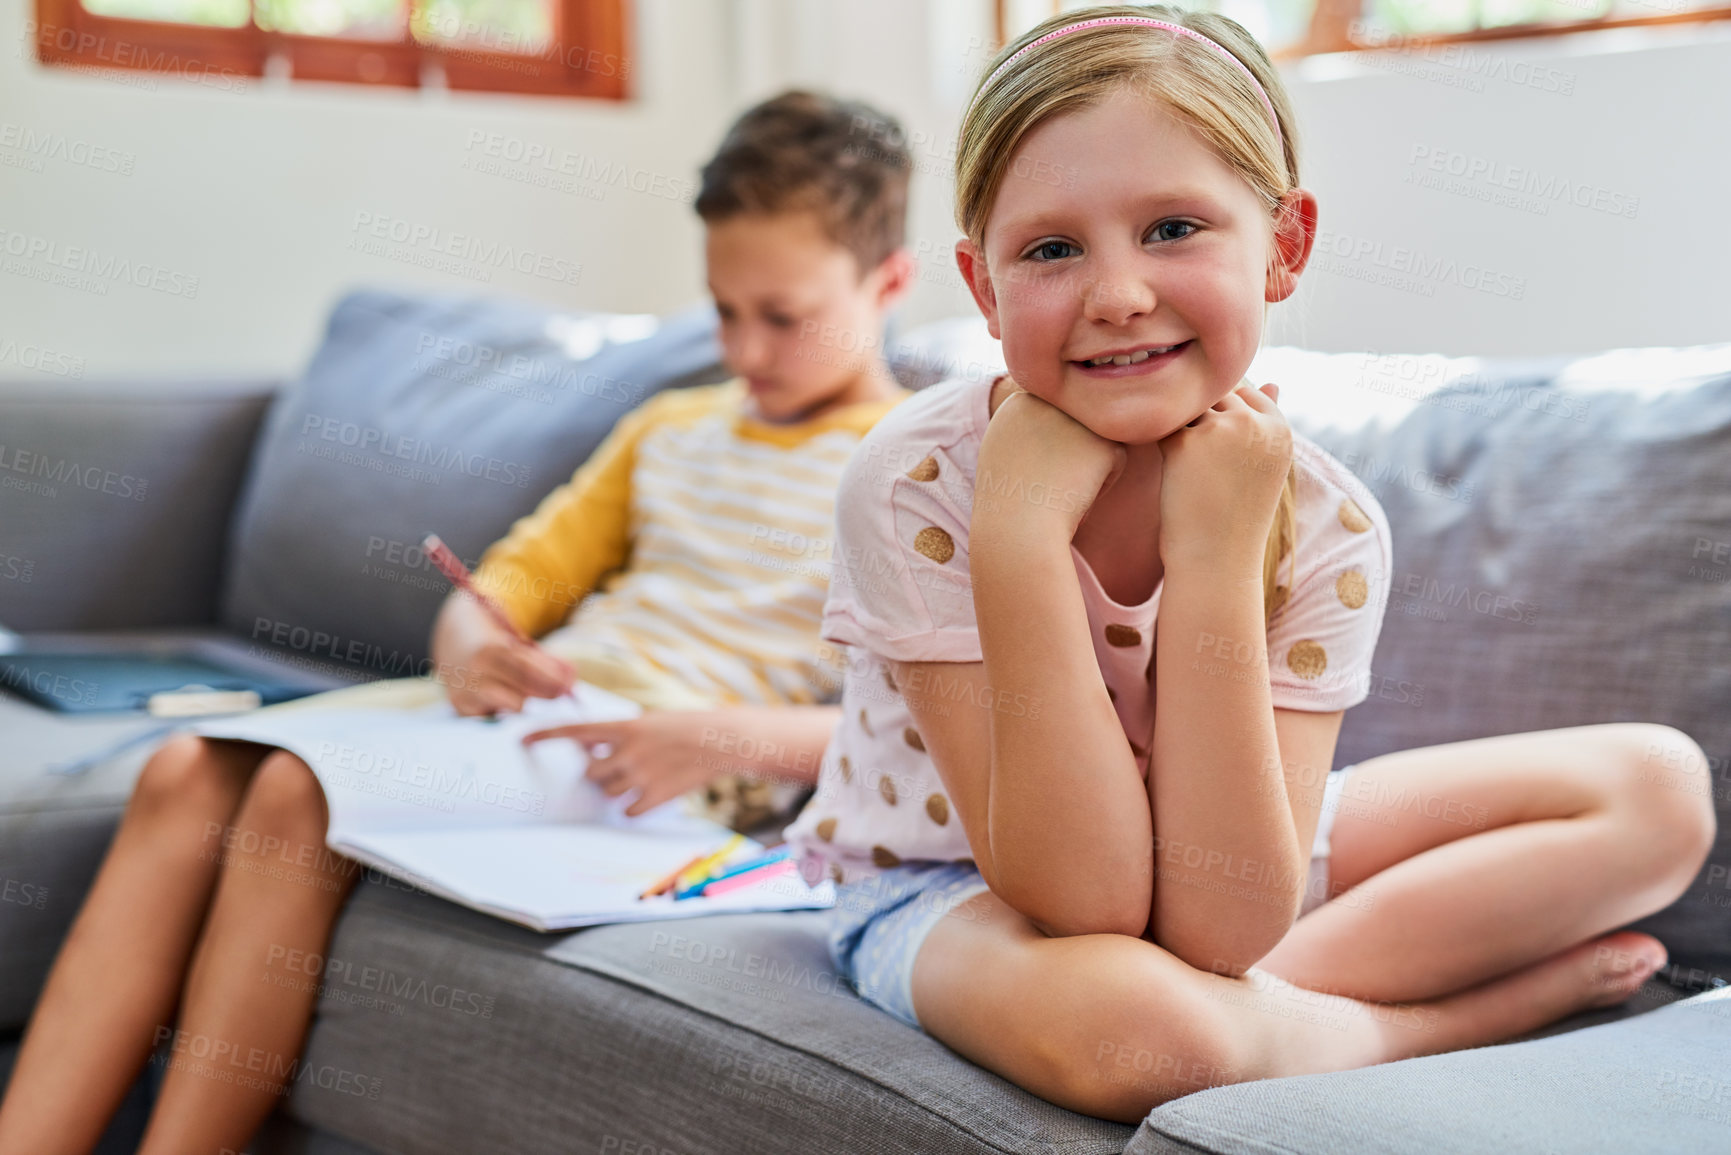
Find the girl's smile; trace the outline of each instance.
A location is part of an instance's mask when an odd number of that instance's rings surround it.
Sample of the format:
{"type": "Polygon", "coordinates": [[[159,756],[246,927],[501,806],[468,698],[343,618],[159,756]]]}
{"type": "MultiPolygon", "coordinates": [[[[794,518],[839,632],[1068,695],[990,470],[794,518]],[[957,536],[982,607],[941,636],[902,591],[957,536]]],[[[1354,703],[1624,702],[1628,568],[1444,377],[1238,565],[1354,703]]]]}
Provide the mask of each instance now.
{"type": "Polygon", "coordinates": [[[1097,354],[1089,358],[1070,361],[1071,365],[1087,377],[1107,379],[1150,376],[1156,371],[1171,364],[1192,347],[1194,338],[1163,346],[1142,346],[1134,350],[1097,354]]]}

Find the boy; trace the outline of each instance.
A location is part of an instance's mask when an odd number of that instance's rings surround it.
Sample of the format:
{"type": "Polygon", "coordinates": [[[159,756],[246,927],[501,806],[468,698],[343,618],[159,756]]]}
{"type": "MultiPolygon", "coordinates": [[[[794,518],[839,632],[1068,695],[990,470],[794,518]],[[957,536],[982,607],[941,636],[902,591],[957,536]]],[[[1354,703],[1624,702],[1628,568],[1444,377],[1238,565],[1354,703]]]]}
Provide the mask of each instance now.
{"type": "MultiPolygon", "coordinates": [[[[910,287],[914,262],[902,246],[909,161],[896,124],[868,107],[792,92],[746,112],[704,169],[697,209],[705,221],[708,273],[733,382],[657,396],[625,419],[582,469],[485,554],[477,576],[521,628],[548,636],[548,651],[521,643],[460,596],[446,602],[435,626],[433,648],[454,705],[466,714],[519,709],[527,696],[557,696],[578,674],[649,708],[640,720],[551,730],[595,745],[591,774],[613,795],[636,789],[635,812],[732,771],[812,782],[837,709],[820,704],[839,688],[817,630],[828,579],[827,550],[789,551],[785,542],[829,542],[832,502],[842,466],[862,434],[905,395],[890,376],[878,343],[887,311],[910,287]],[[544,589],[589,591],[566,625],[569,602],[535,596],[544,589]]],[[[245,846],[323,846],[328,818],[321,787],[304,761],[263,746],[180,737],[166,743],[143,769],[110,851],[39,1000],[0,1109],[0,1152],[92,1148],[166,1026],[189,1038],[221,1038],[275,1070],[288,1069],[301,1048],[318,986],[259,983],[269,950],[324,953],[357,865],[329,855],[289,878],[245,846]],[[209,830],[233,826],[237,851],[216,862],[203,854],[209,830]]],[[[282,1092],[265,1080],[231,1084],[171,1066],[152,1114],[144,1146],[164,1150],[242,1149],[282,1092]]],[[[413,678],[336,691],[348,705],[415,706],[437,698],[437,685],[413,678]]],[[[730,815],[742,826],[768,811],[758,795],[730,815]]]]}
{"type": "Polygon", "coordinates": [[[909,164],[898,125],[870,108],[792,91],[744,113],[703,170],[695,208],[706,224],[706,261],[726,362],[740,376],[726,384],[662,394],[627,416],[578,473],[485,553],[476,579],[530,636],[545,634],[543,650],[521,643],[464,596],[447,599],[434,630],[433,655],[438,666],[470,672],[450,698],[464,714],[518,710],[527,696],[556,697],[579,675],[651,708],[634,721],[558,727],[532,737],[572,737],[590,746],[590,775],[612,795],[634,790],[633,815],[709,782],[712,815],[744,830],[792,803],[801,782],[812,782],[837,709],[820,705],[840,683],[817,634],[825,593],[834,491],[854,444],[905,394],[880,354],[885,314],[910,286],[914,269],[903,242],[909,164]],[[533,594],[546,589],[591,591],[565,626],[569,594],[554,602],[533,594]]]}

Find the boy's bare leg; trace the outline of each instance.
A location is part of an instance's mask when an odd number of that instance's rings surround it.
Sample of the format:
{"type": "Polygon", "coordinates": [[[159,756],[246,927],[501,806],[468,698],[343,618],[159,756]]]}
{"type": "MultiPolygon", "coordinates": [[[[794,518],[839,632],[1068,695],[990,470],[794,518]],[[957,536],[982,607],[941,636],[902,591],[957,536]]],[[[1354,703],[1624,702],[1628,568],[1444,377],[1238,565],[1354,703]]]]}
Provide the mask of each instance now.
{"type": "Polygon", "coordinates": [[[266,747],[173,737],[153,755],[141,773],[108,854],[60,952],[35,1009],[0,1112],[0,1154],[85,1152],[94,1147],[149,1055],[158,1026],[171,1021],[193,945],[206,912],[223,849],[221,835],[266,747]]]}
{"type": "Polygon", "coordinates": [[[1618,968],[1647,935],[1611,935],[1458,995],[1409,1004],[1373,1004],[1298,988],[1257,968],[1236,979],[1196,970],[1148,941],[1115,934],[1049,938],[989,891],[967,900],[937,922],[916,959],[911,983],[915,1009],[924,1029],[960,1054],[1052,1102],[1080,1112],[1133,1124],[1162,1102],[1211,1086],[1261,1078],[1336,1071],[1507,1039],[1586,1007],[1623,1001],[1639,986],[1640,977],[1618,968]]]}
{"type": "Polygon", "coordinates": [[[317,981],[297,972],[298,982],[272,983],[270,961],[296,951],[323,955],[342,904],[358,875],[358,864],[325,849],[328,809],[316,777],[302,760],[281,751],[272,753],[256,771],[235,821],[239,836],[224,869],[193,964],[164,1084],[140,1151],[168,1155],[242,1150],[291,1083],[317,995],[317,981]]]}
{"type": "MultiPolygon", "coordinates": [[[[1503,736],[1405,751],[1365,761],[1349,778],[1332,837],[1332,885],[1346,892],[1304,916],[1256,967],[1307,988],[1376,1001],[1427,999],[1454,992],[1533,964],[1662,908],[1684,892],[1712,847],[1714,823],[1706,758],[1689,738],[1668,726],[1608,724],[1503,736]]],[[[1621,943],[1630,966],[1654,971],[1666,961],[1662,945],[1642,935],[1621,943]]]]}

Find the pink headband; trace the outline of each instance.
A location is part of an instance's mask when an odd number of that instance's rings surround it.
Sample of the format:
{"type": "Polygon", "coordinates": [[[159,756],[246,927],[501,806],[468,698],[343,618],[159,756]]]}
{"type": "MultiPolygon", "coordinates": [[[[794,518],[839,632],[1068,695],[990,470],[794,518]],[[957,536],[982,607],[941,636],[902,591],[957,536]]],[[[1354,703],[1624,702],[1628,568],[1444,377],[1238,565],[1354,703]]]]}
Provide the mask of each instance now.
{"type": "Polygon", "coordinates": [[[1112,16],[1079,21],[1053,31],[1027,44],[1006,60],[987,78],[978,91],[983,92],[1007,69],[1028,52],[1052,40],[1083,29],[1109,25],[1141,25],[1165,29],[1177,35],[1191,37],[1220,55],[1241,72],[1254,90],[1263,105],[1276,134],[1277,140],[1283,142],[1279,121],[1271,102],[1263,88],[1249,68],[1231,52],[1210,38],[1188,27],[1147,17],[1123,16],[1112,16]]]}

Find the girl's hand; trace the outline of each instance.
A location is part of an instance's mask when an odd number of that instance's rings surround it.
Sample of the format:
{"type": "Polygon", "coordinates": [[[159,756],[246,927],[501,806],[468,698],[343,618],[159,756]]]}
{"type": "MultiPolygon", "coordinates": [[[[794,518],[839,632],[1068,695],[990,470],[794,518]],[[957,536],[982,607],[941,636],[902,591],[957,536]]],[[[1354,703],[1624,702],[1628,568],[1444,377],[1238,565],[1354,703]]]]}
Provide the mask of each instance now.
{"type": "Polygon", "coordinates": [[[577,741],[590,754],[585,776],[599,785],[607,796],[614,797],[636,790],[637,798],[627,807],[626,814],[634,817],[705,784],[722,772],[743,767],[729,767],[705,746],[704,733],[714,734],[719,724],[717,715],[710,711],[656,710],[632,719],[563,725],[529,733],[522,738],[525,745],[551,738],[568,738],[577,741]]]}
{"type": "Polygon", "coordinates": [[[555,698],[565,693],[577,679],[577,672],[567,663],[524,641],[498,624],[469,597],[457,593],[445,601],[434,627],[431,652],[439,678],[446,686],[449,698],[457,713],[466,716],[520,711],[527,697],[555,698]]]}
{"type": "Polygon", "coordinates": [[[1066,542],[1073,537],[1088,508],[1121,472],[1127,456],[1123,445],[1099,436],[1053,404],[1018,388],[1003,400],[992,415],[982,444],[976,473],[973,516],[1023,518],[1041,514],[1052,516],[1063,530],[1066,542]]]}
{"type": "Polygon", "coordinates": [[[1160,441],[1163,456],[1160,544],[1162,558],[1260,560],[1292,458],[1292,433],[1277,405],[1278,387],[1270,384],[1259,389],[1243,384],[1188,425],[1160,441]]]}

